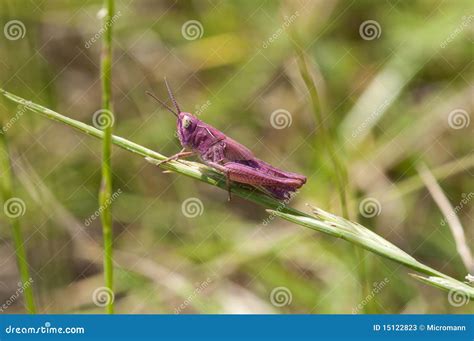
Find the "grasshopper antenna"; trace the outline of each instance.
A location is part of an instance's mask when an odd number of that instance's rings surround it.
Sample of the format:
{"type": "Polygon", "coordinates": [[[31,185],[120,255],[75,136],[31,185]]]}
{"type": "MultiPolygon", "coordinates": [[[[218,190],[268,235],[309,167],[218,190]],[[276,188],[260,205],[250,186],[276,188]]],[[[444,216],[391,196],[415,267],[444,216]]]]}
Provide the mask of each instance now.
{"type": "Polygon", "coordinates": [[[172,91],[166,78],[164,78],[165,83],[170,97],[175,107],[179,114],[181,111],[174,96],[172,91]]]}
{"type": "Polygon", "coordinates": [[[177,117],[178,117],[178,114],[171,108],[165,103],[159,99],[152,93],[148,91],[145,93],[154,99],[159,103],[165,108],[171,112],[171,113],[177,117]]]}

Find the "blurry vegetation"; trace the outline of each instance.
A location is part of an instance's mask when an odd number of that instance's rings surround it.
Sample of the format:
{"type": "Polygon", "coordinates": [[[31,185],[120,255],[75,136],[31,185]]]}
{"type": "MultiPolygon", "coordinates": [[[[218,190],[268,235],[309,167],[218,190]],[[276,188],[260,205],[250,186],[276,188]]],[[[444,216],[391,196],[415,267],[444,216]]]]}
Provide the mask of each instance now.
{"type": "MultiPolygon", "coordinates": [[[[473,192],[472,122],[459,130],[450,126],[450,112],[461,109],[472,118],[472,35],[474,24],[472,4],[468,1],[355,1],[247,1],[134,1],[117,3],[116,13],[121,13],[114,25],[113,94],[115,133],[165,155],[173,155],[180,147],[175,135],[175,120],[145,95],[147,89],[167,100],[162,78],[168,76],[183,110],[200,113],[199,117],[252,149],[257,156],[280,167],[308,175],[308,181],[290,205],[307,213],[306,202],[341,215],[333,167],[319,138],[321,132],[310,105],[307,89],[298,71],[296,55],[284,23],[293,14],[296,18],[288,25],[299,32],[317,86],[326,125],[335,135],[334,147],[348,171],[348,203],[353,217],[423,263],[461,281],[467,273],[443,216],[417,173],[416,166],[422,161],[427,164],[454,208],[473,192]],[[291,112],[292,125],[280,130],[273,128],[270,115],[279,108],[291,112]],[[382,210],[373,217],[360,216],[359,204],[367,197],[377,199],[382,210]],[[188,20],[199,20],[203,29],[201,38],[188,41],[181,30],[188,20]],[[380,37],[370,40],[361,39],[360,25],[374,19],[381,27],[380,37]]],[[[183,312],[216,313],[221,312],[352,313],[362,300],[360,278],[355,277],[360,265],[348,243],[297,227],[277,218],[271,220],[263,209],[237,197],[227,204],[225,192],[176,174],[165,174],[144,160],[115,147],[112,153],[113,191],[122,190],[112,207],[116,263],[116,311],[126,313],[171,313],[192,295],[183,312]],[[192,219],[182,213],[182,203],[193,196],[203,203],[203,213],[192,219]],[[272,305],[271,292],[281,286],[291,291],[291,303],[282,307],[272,305]]],[[[25,111],[6,132],[15,180],[14,194],[27,204],[21,223],[39,312],[103,312],[91,302],[92,291],[103,285],[100,218],[85,227],[85,221],[96,212],[100,180],[101,142],[25,111]]],[[[23,38],[11,41],[0,34],[0,87],[90,125],[92,114],[101,108],[100,71],[100,39],[86,48],[86,43],[99,32],[103,21],[97,17],[102,1],[78,2],[1,1],[0,14],[2,29],[9,20],[20,20],[27,29],[23,38]]],[[[388,284],[364,307],[364,311],[386,313],[459,313],[472,311],[472,303],[456,307],[450,304],[446,293],[413,280],[400,265],[367,253],[365,269],[369,285],[388,279],[388,284]]],[[[1,211],[0,216],[0,304],[16,291],[19,278],[9,220],[1,211]]],[[[472,200],[456,212],[464,228],[468,247],[473,248],[472,200]]],[[[0,115],[3,127],[22,109],[0,98],[0,115]]],[[[25,312],[20,299],[6,312],[25,312]]]]}

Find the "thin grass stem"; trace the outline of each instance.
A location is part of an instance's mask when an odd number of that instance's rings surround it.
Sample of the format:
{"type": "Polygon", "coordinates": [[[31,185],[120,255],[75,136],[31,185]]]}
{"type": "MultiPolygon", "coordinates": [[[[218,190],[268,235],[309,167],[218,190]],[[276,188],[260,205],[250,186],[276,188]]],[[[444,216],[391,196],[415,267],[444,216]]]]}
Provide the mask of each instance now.
{"type": "MultiPolygon", "coordinates": [[[[101,219],[103,232],[104,254],[104,266],[105,286],[113,293],[114,286],[113,279],[113,244],[112,221],[111,207],[112,185],[111,158],[112,134],[112,128],[115,120],[112,112],[111,95],[112,40],[113,33],[112,28],[113,24],[114,6],[114,0],[104,0],[104,5],[107,11],[103,23],[105,31],[103,37],[103,45],[101,59],[102,102],[102,108],[101,115],[107,115],[102,119],[105,121],[102,148],[102,179],[99,194],[99,204],[101,208],[101,219]]],[[[113,314],[114,310],[114,304],[112,299],[105,307],[107,313],[113,314]]]]}
{"type": "Polygon", "coordinates": [[[330,131],[326,126],[321,107],[317,89],[313,79],[307,66],[305,54],[299,44],[295,33],[293,31],[292,36],[293,45],[298,57],[297,60],[301,76],[308,90],[311,100],[312,110],[316,118],[317,125],[320,127],[320,132],[321,140],[326,149],[335,172],[335,181],[339,196],[342,214],[347,219],[349,219],[349,212],[347,203],[346,188],[348,183],[347,178],[347,172],[335,149],[333,140],[330,131]]]}
{"type": "MultiPolygon", "coordinates": [[[[326,125],[321,106],[316,85],[308,67],[304,50],[300,47],[299,38],[295,30],[291,31],[291,37],[297,56],[297,62],[301,76],[308,90],[311,100],[312,110],[316,118],[316,122],[320,129],[321,142],[325,147],[328,154],[334,170],[334,175],[336,186],[338,191],[342,215],[346,219],[350,219],[350,216],[347,201],[347,191],[349,184],[348,180],[347,169],[336,151],[335,143],[330,130],[326,125]]],[[[363,251],[355,247],[354,251],[358,266],[357,273],[360,280],[362,297],[366,297],[370,290],[367,276],[365,256],[363,251]]],[[[367,304],[364,308],[367,309],[367,304]]]]}
{"type": "Polygon", "coordinates": [[[449,227],[453,236],[456,246],[456,248],[468,272],[471,273],[474,271],[474,260],[471,252],[467,244],[464,230],[455,210],[444,193],[441,187],[426,165],[422,163],[423,164],[418,165],[417,170],[422,180],[436,203],[445,217],[445,221],[449,227]]]}

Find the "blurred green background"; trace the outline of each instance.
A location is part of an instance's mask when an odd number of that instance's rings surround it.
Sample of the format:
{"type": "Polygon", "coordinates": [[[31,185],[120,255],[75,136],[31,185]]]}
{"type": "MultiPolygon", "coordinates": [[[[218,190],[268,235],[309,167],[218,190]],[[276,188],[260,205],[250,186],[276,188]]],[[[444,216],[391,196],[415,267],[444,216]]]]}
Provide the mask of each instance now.
{"type": "MultiPolygon", "coordinates": [[[[169,156],[181,149],[175,134],[175,119],[144,94],[149,89],[167,101],[163,77],[168,78],[183,111],[198,113],[200,118],[250,148],[259,157],[283,169],[305,174],[309,179],[291,205],[307,212],[306,202],[340,215],[333,168],[318,138],[320,130],[310,106],[307,91],[299,73],[288,31],[298,31],[302,48],[307,52],[320,95],[325,122],[335,136],[336,150],[348,168],[351,215],[422,262],[461,280],[468,274],[458,254],[450,229],[415,168],[422,161],[433,171],[453,207],[463,206],[456,212],[465,230],[468,247],[473,248],[473,128],[472,48],[474,9],[471,1],[165,1],[117,1],[113,43],[113,99],[115,118],[114,133],[169,156]],[[366,214],[359,205],[365,197],[375,199],[377,214],[366,214]],[[274,119],[283,113],[283,123],[274,119]]],[[[411,279],[406,268],[364,251],[363,269],[348,243],[269,217],[263,208],[235,197],[228,203],[226,192],[175,174],[165,174],[135,154],[113,148],[113,184],[117,197],[113,203],[116,280],[115,305],[119,313],[470,313],[473,304],[451,305],[446,293],[411,279]],[[191,197],[198,205],[198,215],[190,218],[183,205],[191,197]]],[[[87,313],[104,311],[93,301],[94,291],[103,286],[100,219],[92,218],[98,208],[101,148],[100,141],[0,100],[0,114],[9,144],[15,178],[15,194],[27,204],[21,222],[39,311],[46,313],[87,313]]],[[[101,1],[51,1],[3,0],[0,6],[0,87],[90,125],[94,112],[100,109],[101,1]],[[20,34],[7,31],[12,20],[21,21],[20,34]]],[[[17,292],[19,278],[9,224],[4,212],[0,212],[0,305],[17,292]]],[[[25,312],[20,297],[8,306],[7,313],[25,312]]]]}

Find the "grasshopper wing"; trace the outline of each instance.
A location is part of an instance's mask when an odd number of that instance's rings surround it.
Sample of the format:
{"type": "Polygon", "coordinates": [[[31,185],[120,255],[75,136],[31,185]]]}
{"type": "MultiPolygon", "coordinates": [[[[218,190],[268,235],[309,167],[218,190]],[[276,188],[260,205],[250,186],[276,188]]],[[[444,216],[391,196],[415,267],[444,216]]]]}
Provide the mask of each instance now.
{"type": "Polygon", "coordinates": [[[225,149],[224,153],[225,159],[229,161],[246,160],[252,160],[256,158],[251,151],[246,147],[231,138],[227,137],[223,142],[225,143],[225,149]]]}

